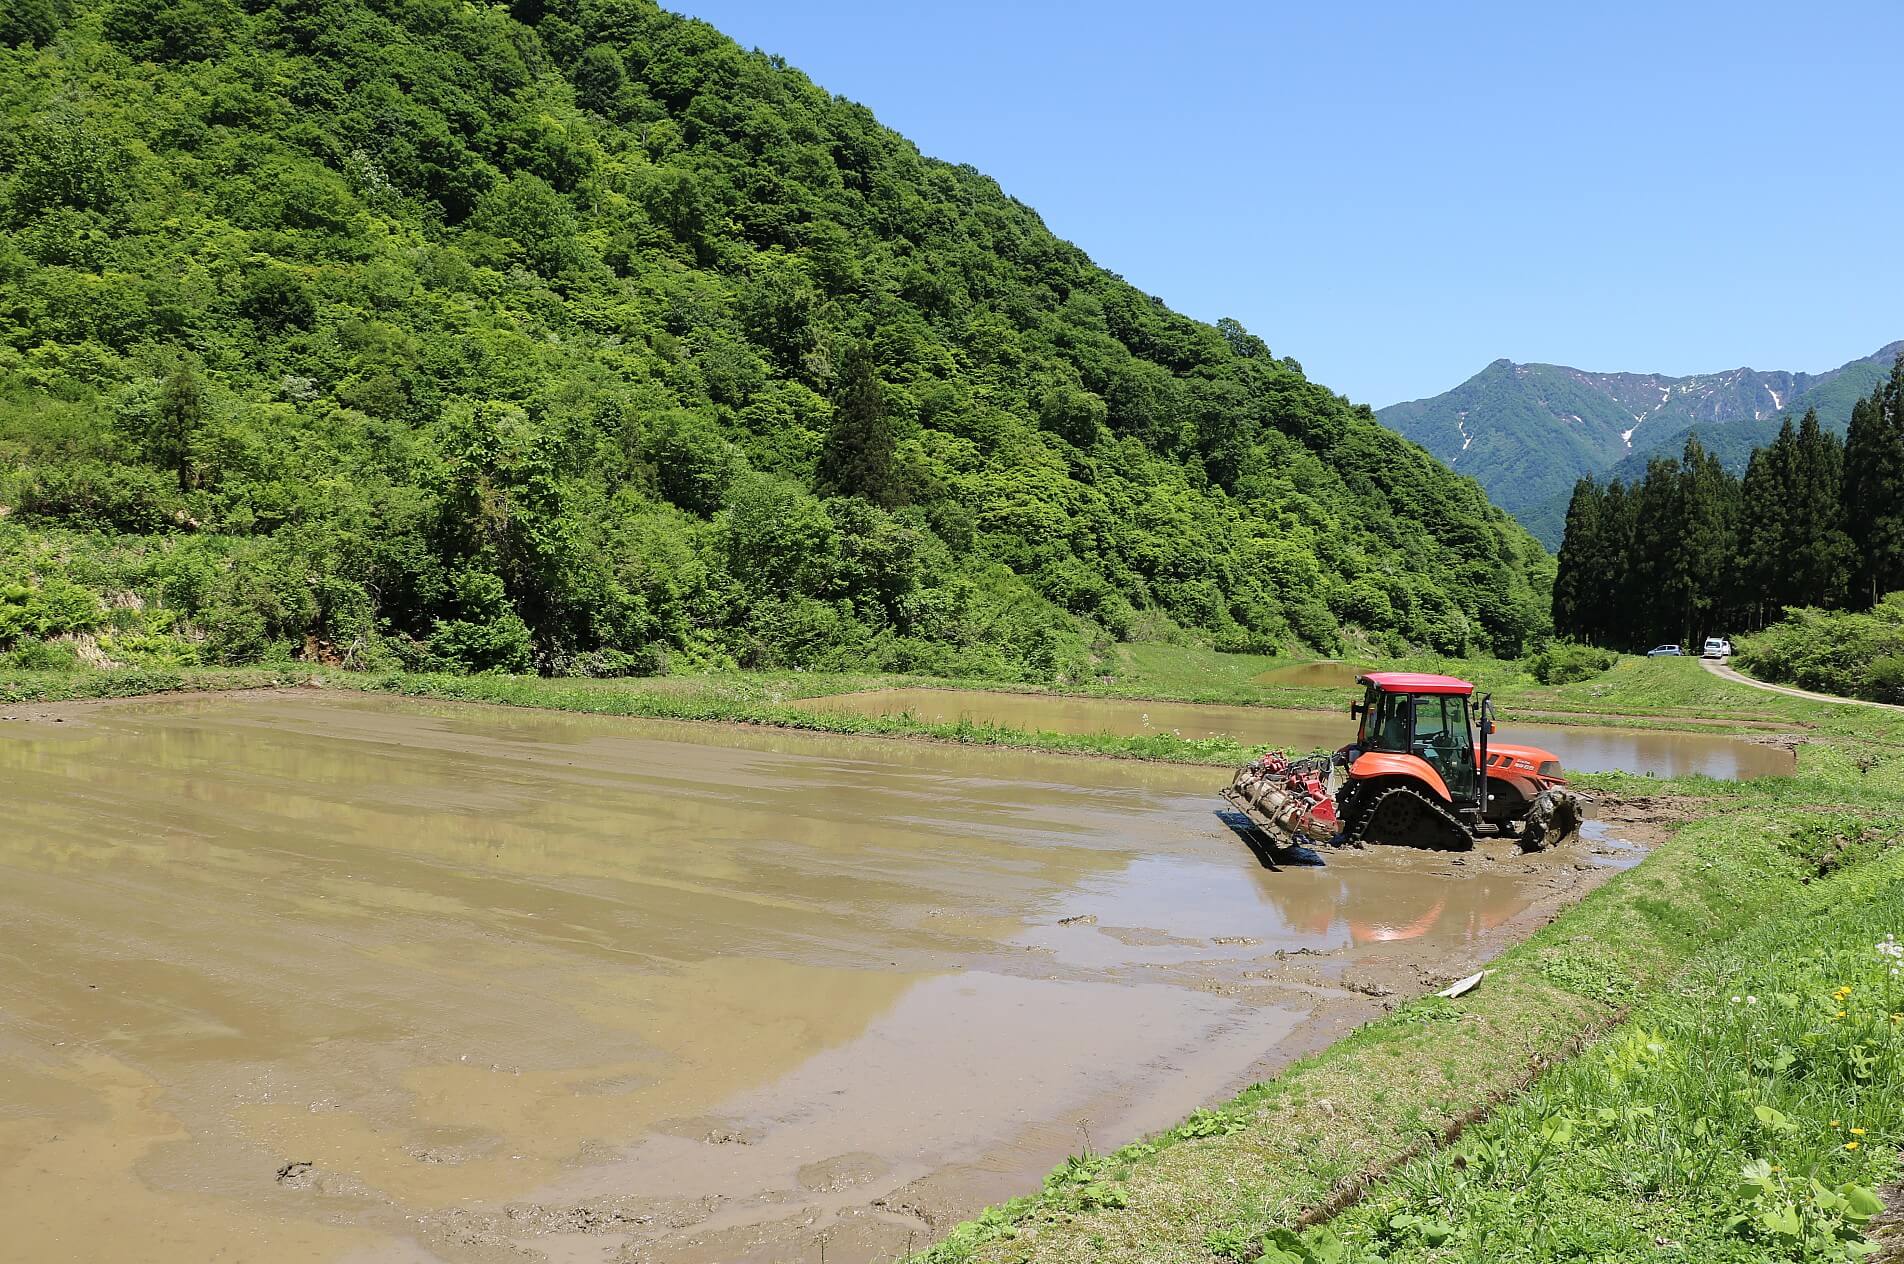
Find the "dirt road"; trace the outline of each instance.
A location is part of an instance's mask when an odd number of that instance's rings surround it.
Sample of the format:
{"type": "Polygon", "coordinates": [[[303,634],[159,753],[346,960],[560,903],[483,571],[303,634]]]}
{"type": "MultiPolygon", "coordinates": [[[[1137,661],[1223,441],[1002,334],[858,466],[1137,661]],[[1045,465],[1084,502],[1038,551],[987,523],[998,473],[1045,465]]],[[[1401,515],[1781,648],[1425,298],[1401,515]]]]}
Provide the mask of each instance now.
{"type": "Polygon", "coordinates": [[[12,709],[0,723],[0,1220],[18,1259],[403,1262],[812,1260],[885,1261],[988,1203],[1025,1191],[1069,1151],[1110,1147],[1170,1123],[1487,958],[1635,853],[1600,843],[1535,858],[1364,853],[1321,868],[1265,870],[1217,817],[1212,770],[299,692],[12,709]]]}
{"type": "Polygon", "coordinates": [[[1904,711],[1904,706],[1806,690],[1764,682],[1744,675],[1718,660],[1701,658],[1701,664],[1709,672],[1726,680],[1760,690],[1816,701],[1847,705],[1852,705],[1899,711],[1904,711]]]}

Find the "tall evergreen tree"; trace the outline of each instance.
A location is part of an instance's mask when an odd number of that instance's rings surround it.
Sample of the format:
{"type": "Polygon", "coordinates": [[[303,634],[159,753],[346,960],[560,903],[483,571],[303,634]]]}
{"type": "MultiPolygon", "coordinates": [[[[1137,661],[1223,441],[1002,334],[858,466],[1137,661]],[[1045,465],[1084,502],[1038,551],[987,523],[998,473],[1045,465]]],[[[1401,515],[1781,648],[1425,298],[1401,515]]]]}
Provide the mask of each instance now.
{"type": "Polygon", "coordinates": [[[1789,510],[1792,549],[1790,603],[1811,606],[1837,606],[1843,602],[1853,561],[1853,548],[1844,528],[1844,442],[1821,427],[1815,409],[1806,412],[1798,432],[1793,498],[1789,510]]]}
{"type": "Polygon", "coordinates": [[[1678,463],[1665,456],[1649,460],[1645,477],[1637,488],[1634,510],[1635,529],[1631,585],[1628,595],[1638,640],[1654,642],[1677,640],[1682,636],[1681,615],[1691,605],[1691,583],[1682,555],[1681,542],[1685,532],[1685,508],[1678,463]]]}
{"type": "Polygon", "coordinates": [[[1773,442],[1752,452],[1743,482],[1740,524],[1741,553],[1739,570],[1741,604],[1750,610],[1751,624],[1755,629],[1778,617],[1779,609],[1791,599],[1791,567],[1789,561],[1792,533],[1790,511],[1797,458],[1797,434],[1788,416],[1773,442]]]}
{"type": "Polygon", "coordinates": [[[1854,406],[1845,445],[1844,522],[1857,556],[1852,603],[1872,607],[1884,593],[1904,589],[1904,357],[1901,353],[1888,380],[1854,406]]]}
{"type": "Polygon", "coordinates": [[[148,437],[149,452],[157,462],[174,471],[180,491],[189,490],[193,480],[192,456],[195,437],[204,420],[206,409],[204,388],[190,360],[182,357],[177,362],[162,384],[159,396],[156,423],[148,437]]]}
{"type": "Polygon", "coordinates": [[[1683,598],[1685,605],[1678,613],[1682,642],[1690,644],[1723,630],[1722,625],[1729,624],[1739,503],[1739,485],[1715,455],[1707,451],[1696,437],[1688,437],[1681,466],[1682,532],[1677,553],[1684,577],[1683,598]]]}
{"type": "Polygon", "coordinates": [[[863,344],[854,344],[846,354],[835,416],[820,457],[818,473],[822,488],[837,494],[858,496],[881,507],[892,508],[903,504],[906,499],[902,473],[896,457],[897,432],[887,410],[883,390],[874,370],[871,354],[863,344]]]}
{"type": "Polygon", "coordinates": [[[1552,602],[1552,617],[1557,633],[1593,644],[1601,639],[1597,625],[1598,604],[1606,582],[1600,554],[1603,547],[1601,538],[1604,492],[1590,476],[1577,480],[1567,511],[1563,541],[1559,552],[1552,602]]]}
{"type": "Polygon", "coordinates": [[[1595,617],[1601,644],[1633,647],[1645,634],[1641,626],[1639,605],[1635,599],[1636,566],[1634,559],[1637,497],[1622,483],[1615,481],[1608,486],[1602,508],[1600,562],[1602,569],[1602,595],[1595,617]]]}

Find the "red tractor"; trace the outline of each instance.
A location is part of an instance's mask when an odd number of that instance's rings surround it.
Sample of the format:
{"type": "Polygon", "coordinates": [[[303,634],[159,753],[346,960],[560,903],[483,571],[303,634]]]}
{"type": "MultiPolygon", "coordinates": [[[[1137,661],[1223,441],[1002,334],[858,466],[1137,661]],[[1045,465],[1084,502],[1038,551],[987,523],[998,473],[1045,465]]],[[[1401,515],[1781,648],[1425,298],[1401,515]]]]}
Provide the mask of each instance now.
{"type": "Polygon", "coordinates": [[[1483,697],[1476,716],[1469,705],[1475,688],[1469,681],[1433,674],[1381,672],[1358,677],[1366,692],[1349,710],[1360,721],[1355,741],[1331,755],[1293,761],[1273,751],[1241,769],[1223,796],[1273,837],[1286,842],[1324,842],[1357,846],[1375,843],[1466,850],[1483,831],[1516,838],[1527,851],[1550,845],[1578,829],[1582,804],[1566,786],[1557,757],[1535,747],[1490,743],[1494,729],[1490,700],[1483,697]]]}

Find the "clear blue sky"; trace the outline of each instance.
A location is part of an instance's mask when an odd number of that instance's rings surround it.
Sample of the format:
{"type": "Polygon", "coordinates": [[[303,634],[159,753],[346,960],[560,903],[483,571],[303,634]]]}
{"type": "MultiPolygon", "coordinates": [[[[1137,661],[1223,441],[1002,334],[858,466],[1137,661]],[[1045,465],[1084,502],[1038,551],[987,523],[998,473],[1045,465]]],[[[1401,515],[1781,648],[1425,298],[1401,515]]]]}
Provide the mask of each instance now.
{"type": "Polygon", "coordinates": [[[1442,392],[1500,356],[1598,369],[1687,373],[1737,367],[1823,371],[1904,335],[1904,2],[1808,4],[1311,3],[898,3],[863,0],[663,0],[801,68],[825,89],[861,102],[931,155],[982,169],[1109,269],[1199,319],[1234,316],[1321,381],[1374,406],[1442,392]]]}

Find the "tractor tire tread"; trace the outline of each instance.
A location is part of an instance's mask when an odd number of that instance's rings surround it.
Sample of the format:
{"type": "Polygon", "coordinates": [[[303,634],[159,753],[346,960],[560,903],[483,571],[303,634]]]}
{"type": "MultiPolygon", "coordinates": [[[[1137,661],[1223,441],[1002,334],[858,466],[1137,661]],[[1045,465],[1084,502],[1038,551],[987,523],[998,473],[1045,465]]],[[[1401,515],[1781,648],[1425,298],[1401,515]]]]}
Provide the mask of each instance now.
{"type": "Polygon", "coordinates": [[[1350,835],[1352,846],[1363,847],[1373,843],[1412,846],[1433,850],[1470,850],[1474,845],[1473,835],[1454,813],[1422,792],[1408,785],[1395,785],[1376,791],[1366,809],[1361,812],[1350,835]],[[1370,836],[1386,810],[1392,812],[1411,801],[1426,817],[1443,828],[1435,831],[1436,838],[1427,836],[1401,841],[1370,836]]]}

